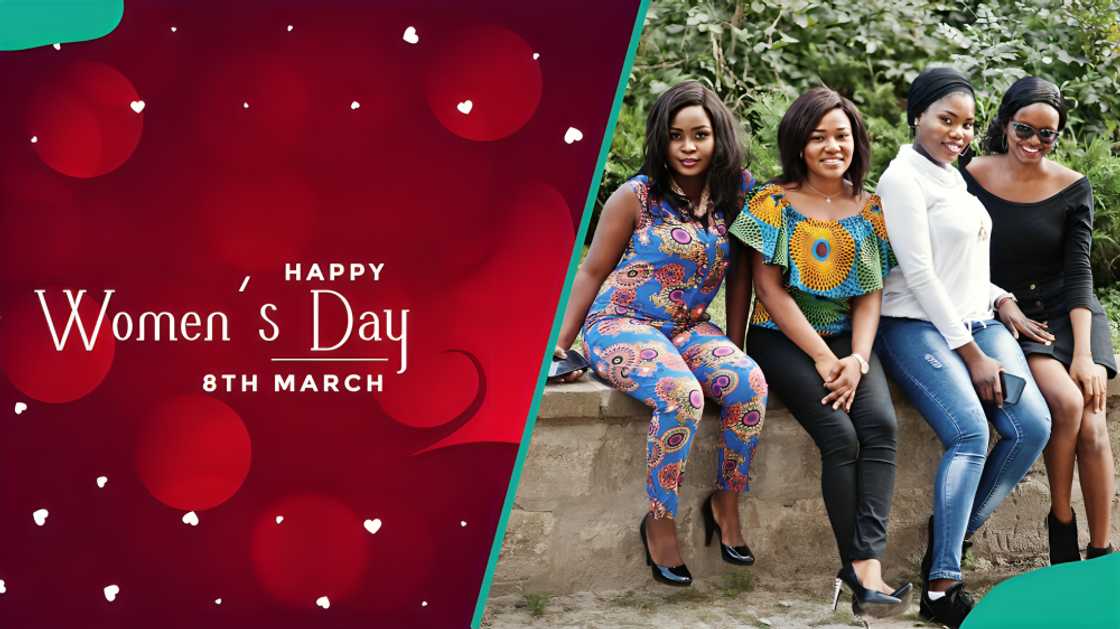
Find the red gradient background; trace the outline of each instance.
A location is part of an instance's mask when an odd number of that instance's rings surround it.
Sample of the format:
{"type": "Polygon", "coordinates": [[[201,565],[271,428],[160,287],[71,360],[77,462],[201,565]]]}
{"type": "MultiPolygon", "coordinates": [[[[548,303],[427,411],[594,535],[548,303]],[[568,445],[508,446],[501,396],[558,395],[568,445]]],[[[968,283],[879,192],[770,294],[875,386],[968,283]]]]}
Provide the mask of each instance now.
{"type": "MultiPolygon", "coordinates": [[[[639,3],[483,1],[449,10],[437,2],[207,0],[189,3],[127,0],[121,26],[102,40],[0,54],[0,465],[0,627],[466,627],[473,612],[572,246],[639,3]],[[65,306],[60,289],[89,289],[81,311],[91,326],[104,289],[115,289],[109,311],[225,312],[230,320],[230,342],[112,341],[107,320],[96,350],[55,352],[33,290],[46,289],[56,313],[65,306]],[[409,309],[408,371],[400,376],[397,344],[352,341],[331,356],[390,358],[375,364],[280,365],[269,358],[310,355],[312,288],[329,288],[347,296],[355,310],[409,309]],[[383,393],[273,393],[272,373],[383,373],[383,393]],[[385,263],[380,282],[285,283],[283,263],[385,263]],[[260,392],[202,393],[202,376],[209,373],[258,373],[260,392]],[[258,308],[274,302],[281,336],[274,344],[258,339],[258,308]],[[585,140],[569,145],[562,140],[569,125],[582,130],[585,140]],[[51,514],[42,528],[30,516],[41,507],[51,514]],[[420,35],[417,45],[401,40],[409,25],[420,35]],[[116,602],[105,601],[103,587],[119,585],[116,602]],[[180,521],[188,510],[198,514],[197,527],[180,521]],[[372,535],[362,523],[377,518],[382,526],[372,535]],[[474,108],[464,116],[456,106],[469,98],[474,108]]],[[[341,322],[337,310],[325,310],[328,338],[341,322]]]]}

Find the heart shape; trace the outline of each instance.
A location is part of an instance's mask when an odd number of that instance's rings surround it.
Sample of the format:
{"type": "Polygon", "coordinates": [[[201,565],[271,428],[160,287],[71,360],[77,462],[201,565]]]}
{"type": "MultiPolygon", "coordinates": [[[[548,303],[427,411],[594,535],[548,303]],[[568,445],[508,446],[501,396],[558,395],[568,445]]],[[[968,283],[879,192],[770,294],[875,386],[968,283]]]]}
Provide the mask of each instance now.
{"type": "Polygon", "coordinates": [[[36,136],[32,136],[30,140],[33,144],[38,142],[38,137],[36,136]]]}
{"type": "Polygon", "coordinates": [[[144,109],[146,104],[142,99],[137,101],[130,101],[130,107],[135,113],[140,114],[144,109]]]}
{"type": "Polygon", "coordinates": [[[426,601],[422,601],[421,605],[422,607],[426,607],[428,606],[428,602],[426,601]]]}
{"type": "Polygon", "coordinates": [[[284,516],[280,515],[275,516],[275,521],[277,525],[281,524],[284,520],[284,516]]]}
{"type": "Polygon", "coordinates": [[[368,519],[364,521],[364,528],[371,534],[376,534],[380,529],[382,524],[381,519],[375,518],[373,519],[368,519]]]}
{"type": "Polygon", "coordinates": [[[465,527],[467,526],[467,522],[465,521],[461,521],[460,524],[461,527],[465,527]]]}
{"type": "Polygon", "coordinates": [[[320,596],[316,601],[316,605],[324,609],[329,609],[330,605],[330,599],[326,596],[320,596]]]}
{"type": "Polygon", "coordinates": [[[419,41],[419,37],[416,30],[414,26],[410,26],[405,29],[403,36],[403,40],[410,44],[417,44],[419,41]]]}
{"type": "Polygon", "coordinates": [[[583,135],[581,131],[573,127],[569,127],[565,133],[564,138],[565,143],[570,144],[577,142],[583,139],[583,135]]]}
{"type": "Polygon", "coordinates": [[[356,110],[360,107],[360,103],[359,102],[355,100],[354,102],[353,100],[350,106],[351,110],[356,110]]]}
{"type": "Polygon", "coordinates": [[[293,25],[288,25],[287,28],[287,32],[292,32],[293,28],[294,28],[293,25]]]}
{"type": "Polygon", "coordinates": [[[465,115],[469,114],[473,108],[473,102],[469,99],[464,101],[457,104],[457,110],[465,115]]]}
{"type": "Polygon", "coordinates": [[[194,511],[190,511],[182,517],[182,522],[191,526],[197,526],[199,522],[198,515],[194,511]]]}
{"type": "Polygon", "coordinates": [[[174,33],[177,32],[177,27],[173,26],[171,26],[170,29],[170,31],[174,33]]]}
{"type": "Polygon", "coordinates": [[[216,598],[214,601],[215,605],[219,605],[219,607],[222,603],[222,599],[220,598],[216,598]]]}
{"type": "Polygon", "coordinates": [[[2,594],[6,593],[6,585],[4,580],[0,578],[0,594],[2,594]]]}
{"type": "Polygon", "coordinates": [[[107,601],[114,602],[116,598],[120,591],[119,585],[112,584],[104,587],[104,595],[107,601]]]}
{"type": "MultiPolygon", "coordinates": [[[[14,406],[14,411],[16,415],[20,415],[28,408],[26,403],[22,402],[16,402],[14,406]]],[[[33,138],[33,142],[36,141],[36,138],[33,138]]]]}
{"type": "Polygon", "coordinates": [[[532,57],[534,60],[538,60],[540,58],[540,54],[538,53],[533,53],[532,57]]]}
{"type": "Polygon", "coordinates": [[[104,488],[109,479],[105,476],[100,476],[96,478],[96,483],[99,488],[104,488]]]}
{"type": "Polygon", "coordinates": [[[60,43],[56,43],[51,46],[57,51],[57,50],[61,50],[61,45],[60,43]]]}
{"type": "Polygon", "coordinates": [[[45,523],[49,515],[49,511],[45,508],[41,508],[32,513],[33,519],[38,526],[43,526],[45,523]]]}

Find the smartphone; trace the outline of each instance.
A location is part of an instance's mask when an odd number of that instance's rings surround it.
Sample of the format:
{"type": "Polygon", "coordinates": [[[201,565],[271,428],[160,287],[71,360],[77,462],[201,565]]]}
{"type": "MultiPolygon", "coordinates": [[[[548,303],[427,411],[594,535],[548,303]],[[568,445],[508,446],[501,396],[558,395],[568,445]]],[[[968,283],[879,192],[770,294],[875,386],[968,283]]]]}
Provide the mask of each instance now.
{"type": "Polygon", "coordinates": [[[1025,387],[1026,382],[1025,379],[1014,374],[1004,371],[1000,371],[1001,387],[1003,394],[1003,403],[1013,405],[1018,402],[1025,387]]]}

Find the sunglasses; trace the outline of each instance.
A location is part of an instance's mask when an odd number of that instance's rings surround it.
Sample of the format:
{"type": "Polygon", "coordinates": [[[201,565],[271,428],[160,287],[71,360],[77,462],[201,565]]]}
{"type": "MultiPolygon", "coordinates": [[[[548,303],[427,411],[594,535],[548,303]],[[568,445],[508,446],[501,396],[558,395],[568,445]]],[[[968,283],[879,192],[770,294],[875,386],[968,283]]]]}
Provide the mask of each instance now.
{"type": "Polygon", "coordinates": [[[1036,134],[1042,143],[1049,145],[1055,143],[1061,131],[1047,128],[1037,129],[1031,125],[1016,121],[1012,121],[1010,124],[1018,138],[1023,141],[1028,140],[1036,134]]]}

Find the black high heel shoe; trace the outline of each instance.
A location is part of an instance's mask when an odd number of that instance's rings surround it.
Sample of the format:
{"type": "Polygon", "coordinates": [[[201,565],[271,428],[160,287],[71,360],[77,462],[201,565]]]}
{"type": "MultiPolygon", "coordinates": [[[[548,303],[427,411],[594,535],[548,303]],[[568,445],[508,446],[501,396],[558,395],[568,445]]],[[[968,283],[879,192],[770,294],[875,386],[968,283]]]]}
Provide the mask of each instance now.
{"type": "Polygon", "coordinates": [[[714,493],[712,493],[702,505],[702,512],[705,528],[705,546],[710,546],[713,534],[719,538],[722,561],[736,565],[748,566],[754,564],[755,559],[749,547],[745,544],[733,547],[723,543],[721,530],[715,520],[711,504],[714,493]]]}
{"type": "Polygon", "coordinates": [[[655,564],[650,553],[646,532],[647,515],[643,517],[640,523],[639,531],[645,552],[646,563],[650,566],[654,580],[671,586],[690,586],[692,582],[692,576],[686,565],[682,563],[678,566],[671,567],[655,564]]]}
{"type": "MultiPolygon", "coordinates": [[[[868,589],[863,586],[851,565],[847,563],[837,574],[834,590],[832,606],[833,610],[837,609],[842,584],[847,586],[851,590],[853,602],[853,611],[861,615],[866,614],[878,617],[889,616],[904,612],[906,608],[902,600],[894,596],[888,595],[876,590],[868,589]]],[[[905,589],[908,585],[899,589],[905,589]]]]}

